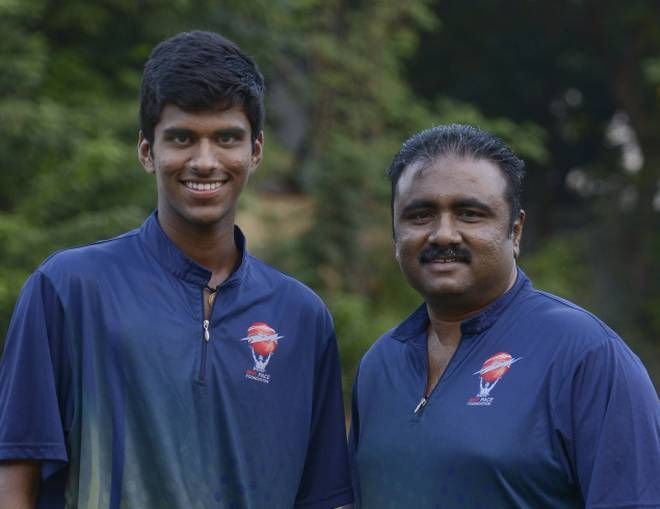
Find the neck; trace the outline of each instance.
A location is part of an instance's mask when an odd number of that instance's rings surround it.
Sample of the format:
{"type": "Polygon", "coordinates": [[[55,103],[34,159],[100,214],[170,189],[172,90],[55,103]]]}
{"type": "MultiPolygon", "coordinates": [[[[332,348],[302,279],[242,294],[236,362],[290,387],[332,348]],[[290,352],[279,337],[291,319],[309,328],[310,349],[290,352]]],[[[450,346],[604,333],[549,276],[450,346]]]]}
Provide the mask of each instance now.
{"type": "Polygon", "coordinates": [[[459,296],[454,296],[450,299],[438,298],[426,302],[429,316],[432,322],[434,320],[440,323],[460,323],[480,313],[499,296],[488,300],[475,306],[475,303],[462,303],[459,296]]]}
{"type": "Polygon", "coordinates": [[[182,227],[163,220],[161,227],[170,240],[188,257],[213,273],[208,283],[210,287],[215,287],[229,277],[239,261],[240,254],[235,242],[233,224],[229,227],[201,229],[192,228],[188,225],[182,227]]]}
{"type": "Polygon", "coordinates": [[[434,314],[432,310],[427,303],[427,307],[429,316],[429,338],[437,339],[443,346],[454,347],[458,345],[461,335],[461,330],[460,328],[462,320],[448,320],[441,318],[434,314]]]}

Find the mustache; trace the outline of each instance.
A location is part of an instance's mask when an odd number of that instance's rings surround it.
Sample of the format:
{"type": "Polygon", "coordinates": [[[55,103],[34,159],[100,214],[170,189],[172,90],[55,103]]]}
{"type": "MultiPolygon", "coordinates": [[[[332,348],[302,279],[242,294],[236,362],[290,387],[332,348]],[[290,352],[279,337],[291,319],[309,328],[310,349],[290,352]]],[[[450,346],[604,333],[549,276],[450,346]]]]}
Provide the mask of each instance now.
{"type": "Polygon", "coordinates": [[[458,246],[441,246],[433,244],[425,248],[419,255],[419,261],[422,263],[429,263],[435,260],[443,258],[454,258],[460,262],[469,263],[471,260],[471,254],[469,250],[458,246]]]}

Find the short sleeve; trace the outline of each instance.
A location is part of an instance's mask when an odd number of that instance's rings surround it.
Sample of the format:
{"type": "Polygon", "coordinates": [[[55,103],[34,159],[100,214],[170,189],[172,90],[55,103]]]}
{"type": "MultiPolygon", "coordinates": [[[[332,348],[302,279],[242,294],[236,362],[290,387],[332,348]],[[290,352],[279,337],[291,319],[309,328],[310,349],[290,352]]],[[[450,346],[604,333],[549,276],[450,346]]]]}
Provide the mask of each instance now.
{"type": "Polygon", "coordinates": [[[11,320],[0,365],[0,459],[34,459],[43,461],[42,478],[47,477],[64,465],[67,460],[65,434],[68,424],[64,422],[62,409],[67,407],[70,372],[63,333],[64,327],[62,306],[50,281],[40,272],[35,272],[27,281],[22,290],[11,320]]]}
{"type": "Polygon", "coordinates": [[[607,508],[660,507],[660,406],[657,395],[645,369],[637,357],[617,338],[609,338],[597,346],[587,351],[565,382],[559,396],[557,409],[557,420],[567,461],[568,475],[578,482],[587,508],[607,508]]]}
{"type": "Polygon", "coordinates": [[[359,367],[353,384],[352,392],[351,413],[351,419],[349,431],[349,461],[351,470],[352,486],[354,501],[354,506],[356,509],[360,507],[359,478],[359,472],[357,464],[357,453],[359,442],[360,423],[359,416],[358,391],[358,387],[359,367]]]}
{"type": "Polygon", "coordinates": [[[351,503],[352,499],[347,452],[347,446],[337,343],[333,331],[318,361],[315,379],[314,398],[310,439],[304,470],[296,501],[295,507],[299,508],[330,509],[351,503]]]}

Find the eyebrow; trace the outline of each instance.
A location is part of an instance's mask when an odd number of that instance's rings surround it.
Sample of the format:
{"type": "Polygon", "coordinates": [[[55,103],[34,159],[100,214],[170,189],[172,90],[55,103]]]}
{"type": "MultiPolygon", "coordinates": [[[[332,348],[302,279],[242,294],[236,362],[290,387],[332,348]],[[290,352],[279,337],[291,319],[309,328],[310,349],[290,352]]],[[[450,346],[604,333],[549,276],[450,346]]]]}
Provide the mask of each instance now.
{"type": "Polygon", "coordinates": [[[170,127],[163,130],[163,136],[188,135],[192,133],[192,130],[183,128],[174,127],[170,127]]]}
{"type": "Polygon", "coordinates": [[[473,198],[465,197],[467,198],[461,198],[457,200],[452,204],[452,208],[472,208],[481,210],[488,213],[493,213],[493,209],[485,203],[477,199],[473,198]]]}
{"type": "Polygon", "coordinates": [[[238,137],[247,135],[248,131],[244,128],[236,126],[231,126],[219,129],[214,132],[216,136],[221,134],[225,135],[230,134],[238,137]]]}
{"type": "MultiPolygon", "coordinates": [[[[460,198],[452,202],[451,207],[453,209],[474,208],[490,214],[493,214],[493,209],[485,203],[475,198],[465,197],[464,198],[460,198]]],[[[438,207],[433,200],[423,199],[415,199],[409,203],[401,210],[400,214],[404,215],[413,211],[428,209],[434,209],[438,207]]]]}
{"type": "MultiPolygon", "coordinates": [[[[213,132],[213,136],[226,135],[233,135],[237,137],[245,136],[247,134],[247,130],[244,128],[236,126],[227,126],[229,127],[218,129],[213,132]]],[[[168,137],[180,135],[194,135],[196,130],[180,127],[168,127],[163,130],[163,136],[168,136],[168,137]]]]}
{"type": "Polygon", "coordinates": [[[435,203],[430,200],[420,199],[416,199],[407,204],[401,211],[400,214],[404,215],[410,212],[423,209],[430,209],[435,208],[435,203]]]}

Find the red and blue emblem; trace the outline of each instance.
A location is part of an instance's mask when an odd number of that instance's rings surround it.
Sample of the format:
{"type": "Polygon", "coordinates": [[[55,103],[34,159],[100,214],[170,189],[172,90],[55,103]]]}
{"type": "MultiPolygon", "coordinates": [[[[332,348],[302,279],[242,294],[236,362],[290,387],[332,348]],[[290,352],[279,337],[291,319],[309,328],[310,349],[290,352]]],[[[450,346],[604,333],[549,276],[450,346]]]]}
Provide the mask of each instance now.
{"type": "Polygon", "coordinates": [[[273,354],[277,348],[279,341],[283,336],[279,335],[274,329],[264,322],[254,322],[248,329],[247,336],[240,339],[247,342],[251,350],[254,363],[253,368],[246,370],[246,378],[266,383],[270,382],[270,375],[266,372],[266,368],[273,354]]]}
{"type": "Polygon", "coordinates": [[[483,364],[480,370],[472,374],[480,376],[480,389],[477,395],[469,398],[467,404],[471,406],[490,406],[494,398],[490,396],[490,393],[501,379],[509,370],[512,365],[522,357],[514,358],[508,353],[504,352],[500,352],[488,358],[483,364]]]}

